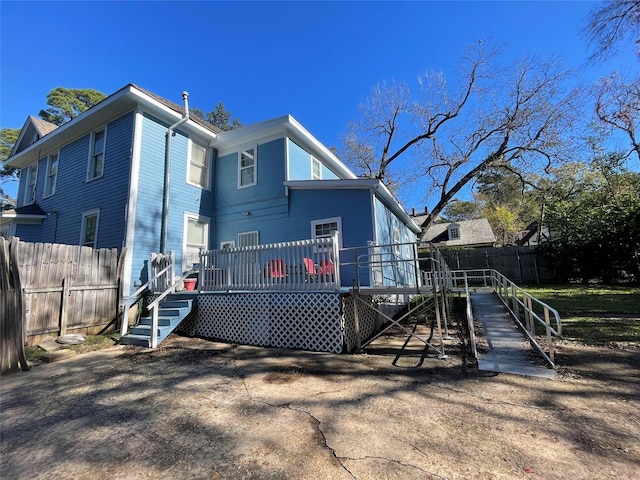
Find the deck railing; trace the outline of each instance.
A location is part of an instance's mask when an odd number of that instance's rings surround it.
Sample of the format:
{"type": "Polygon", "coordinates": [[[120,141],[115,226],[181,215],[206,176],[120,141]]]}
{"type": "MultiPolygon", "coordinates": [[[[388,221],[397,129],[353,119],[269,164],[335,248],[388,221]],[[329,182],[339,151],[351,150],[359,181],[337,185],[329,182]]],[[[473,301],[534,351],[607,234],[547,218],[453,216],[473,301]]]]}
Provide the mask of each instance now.
{"type": "Polygon", "coordinates": [[[199,266],[198,291],[337,291],[340,287],[340,262],[337,235],[332,237],[261,245],[246,247],[226,248],[201,252],[199,266]]]}
{"type": "Polygon", "coordinates": [[[562,326],[559,314],[555,309],[534,297],[496,270],[492,269],[481,269],[479,270],[455,270],[451,272],[454,286],[458,287],[460,283],[470,286],[477,285],[492,288],[512,315],[514,319],[520,326],[533,345],[543,356],[551,366],[555,366],[553,337],[562,336],[562,326]],[[540,332],[544,332],[545,341],[541,342],[537,335],[536,326],[540,332]]]}

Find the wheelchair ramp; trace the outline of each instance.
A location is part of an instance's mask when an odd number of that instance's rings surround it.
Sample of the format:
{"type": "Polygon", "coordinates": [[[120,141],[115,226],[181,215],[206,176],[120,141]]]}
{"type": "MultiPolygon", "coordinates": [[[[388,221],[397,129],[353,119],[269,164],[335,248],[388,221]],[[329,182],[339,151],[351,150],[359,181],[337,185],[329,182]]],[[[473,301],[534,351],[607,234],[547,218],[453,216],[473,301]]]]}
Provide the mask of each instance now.
{"type": "Polygon", "coordinates": [[[492,290],[474,289],[471,293],[471,299],[474,316],[482,327],[484,338],[478,343],[486,342],[485,348],[478,348],[478,364],[479,370],[549,378],[553,378],[556,371],[536,362],[536,352],[531,346],[526,336],[521,332],[504,305],[492,290]]]}

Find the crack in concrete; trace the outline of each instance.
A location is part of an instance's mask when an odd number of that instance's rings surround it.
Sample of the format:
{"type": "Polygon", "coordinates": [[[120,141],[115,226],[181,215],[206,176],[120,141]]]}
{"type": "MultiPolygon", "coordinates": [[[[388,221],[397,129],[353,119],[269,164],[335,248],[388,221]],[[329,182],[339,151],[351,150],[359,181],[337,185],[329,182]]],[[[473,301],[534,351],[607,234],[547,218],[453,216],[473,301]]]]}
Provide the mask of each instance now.
{"type": "Polygon", "coordinates": [[[311,419],[315,422],[315,427],[320,436],[325,447],[342,468],[353,478],[357,480],[357,478],[346,466],[342,461],[342,459],[347,457],[339,457],[334,449],[330,446],[324,433],[320,427],[322,422],[314,415],[310,412],[301,408],[293,407],[290,403],[280,404],[276,404],[257,399],[252,395],[245,380],[244,376],[240,374],[239,368],[234,357],[232,361],[237,378],[241,380],[248,399],[252,402],[263,404],[273,408],[282,408],[297,412],[306,414],[311,419]]]}

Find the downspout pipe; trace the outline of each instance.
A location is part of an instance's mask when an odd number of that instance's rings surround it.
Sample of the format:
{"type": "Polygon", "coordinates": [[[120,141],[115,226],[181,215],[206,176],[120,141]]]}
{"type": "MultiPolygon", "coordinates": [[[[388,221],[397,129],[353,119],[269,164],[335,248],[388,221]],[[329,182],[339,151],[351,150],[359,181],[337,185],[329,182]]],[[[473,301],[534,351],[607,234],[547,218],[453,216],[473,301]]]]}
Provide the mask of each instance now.
{"type": "Polygon", "coordinates": [[[188,99],[189,95],[187,91],[182,92],[184,104],[184,113],[182,118],[168,128],[166,136],[164,174],[163,199],[162,212],[161,237],[159,253],[166,253],[167,246],[168,226],[169,200],[171,174],[171,161],[172,139],[176,128],[186,122],[189,118],[189,114],[188,99]]]}

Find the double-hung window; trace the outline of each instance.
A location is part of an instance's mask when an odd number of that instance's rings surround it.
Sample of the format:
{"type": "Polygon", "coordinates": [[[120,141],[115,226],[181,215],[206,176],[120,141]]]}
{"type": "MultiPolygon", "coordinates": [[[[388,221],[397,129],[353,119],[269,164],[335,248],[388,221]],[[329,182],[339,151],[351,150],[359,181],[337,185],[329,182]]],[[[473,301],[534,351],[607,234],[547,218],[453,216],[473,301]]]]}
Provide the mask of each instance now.
{"type": "Polygon", "coordinates": [[[91,140],[91,146],[88,170],[87,175],[87,181],[93,180],[102,176],[104,171],[105,151],[106,130],[102,129],[93,133],[91,140]]]}
{"type": "Polygon", "coordinates": [[[257,184],[257,147],[253,147],[239,152],[238,165],[238,188],[242,188],[252,186],[257,184]]]}
{"type": "Polygon", "coordinates": [[[400,236],[400,232],[398,228],[397,227],[393,227],[393,236],[394,252],[396,256],[399,256],[401,253],[400,236]]]}
{"type": "Polygon", "coordinates": [[[312,180],[321,180],[322,178],[322,165],[320,161],[314,157],[311,157],[311,176],[312,180]]]}
{"type": "Polygon", "coordinates": [[[57,176],[58,166],[58,153],[53,154],[49,155],[47,163],[47,169],[46,173],[45,184],[44,197],[48,197],[54,194],[56,189],[57,176]]]}
{"type": "Polygon", "coordinates": [[[189,154],[188,179],[188,183],[204,189],[209,189],[209,165],[206,147],[200,145],[191,141],[189,142],[190,148],[189,154]]]}
{"type": "Polygon", "coordinates": [[[80,243],[81,246],[88,246],[94,248],[96,247],[99,219],[99,209],[93,209],[82,213],[82,225],[80,243]]]}
{"type": "Polygon", "coordinates": [[[208,246],[209,228],[209,218],[193,214],[185,213],[185,221],[184,225],[185,231],[185,241],[183,249],[183,266],[184,270],[190,269],[194,263],[199,263],[199,255],[200,249],[207,250],[208,246]]]}
{"type": "Polygon", "coordinates": [[[26,178],[24,198],[24,205],[29,205],[35,201],[35,197],[37,178],[37,163],[35,163],[26,168],[26,178]]]}

